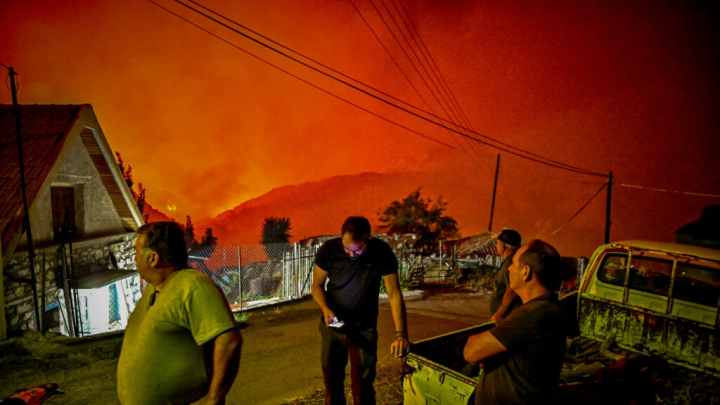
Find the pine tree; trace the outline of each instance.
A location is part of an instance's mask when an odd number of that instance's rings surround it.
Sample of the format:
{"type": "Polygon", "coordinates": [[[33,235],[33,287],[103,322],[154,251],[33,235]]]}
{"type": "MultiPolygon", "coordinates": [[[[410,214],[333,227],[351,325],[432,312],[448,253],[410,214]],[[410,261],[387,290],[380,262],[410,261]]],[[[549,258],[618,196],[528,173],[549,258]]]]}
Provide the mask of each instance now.
{"type": "Polygon", "coordinates": [[[142,183],[138,183],[138,193],[136,201],[136,203],[141,214],[143,214],[146,203],[145,198],[146,194],[146,190],[143,186],[142,183]]]}
{"type": "Polygon", "coordinates": [[[194,232],[195,228],[193,224],[190,215],[186,216],[185,237],[186,244],[189,249],[197,246],[198,243],[195,239],[195,234],[194,232]]]}
{"type": "Polygon", "coordinates": [[[201,243],[202,246],[210,247],[214,247],[217,246],[218,242],[218,238],[213,235],[213,233],[212,228],[206,228],[204,235],[202,236],[201,243]]]}

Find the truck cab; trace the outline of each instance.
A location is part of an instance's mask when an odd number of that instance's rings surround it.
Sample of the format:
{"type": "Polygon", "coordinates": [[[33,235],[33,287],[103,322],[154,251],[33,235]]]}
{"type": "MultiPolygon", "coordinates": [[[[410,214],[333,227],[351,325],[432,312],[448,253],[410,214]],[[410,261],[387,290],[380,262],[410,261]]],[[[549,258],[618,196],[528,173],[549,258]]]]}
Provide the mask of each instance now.
{"type": "Polygon", "coordinates": [[[640,352],[664,355],[672,363],[720,376],[720,335],[718,331],[718,311],[720,300],[720,250],[669,243],[641,241],[625,241],[601,246],[594,252],[579,289],[578,300],[578,325],[581,335],[596,340],[601,340],[610,333],[614,333],[619,347],[640,352]]]}

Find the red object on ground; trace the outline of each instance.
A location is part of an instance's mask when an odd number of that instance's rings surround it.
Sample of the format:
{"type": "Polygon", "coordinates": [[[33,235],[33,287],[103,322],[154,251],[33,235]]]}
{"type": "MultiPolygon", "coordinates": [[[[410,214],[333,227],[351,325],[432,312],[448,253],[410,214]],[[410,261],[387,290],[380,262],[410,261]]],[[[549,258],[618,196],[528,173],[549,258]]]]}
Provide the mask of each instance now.
{"type": "Polygon", "coordinates": [[[58,391],[58,383],[48,383],[33,388],[16,390],[13,394],[0,401],[0,405],[38,405],[43,403],[48,398],[58,391]]]}

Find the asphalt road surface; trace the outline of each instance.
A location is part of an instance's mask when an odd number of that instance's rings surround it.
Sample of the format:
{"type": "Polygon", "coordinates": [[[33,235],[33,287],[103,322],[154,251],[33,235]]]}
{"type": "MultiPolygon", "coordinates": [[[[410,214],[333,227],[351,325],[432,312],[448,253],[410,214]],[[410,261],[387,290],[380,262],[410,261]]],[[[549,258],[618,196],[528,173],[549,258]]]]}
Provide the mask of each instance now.
{"type": "MultiPolygon", "coordinates": [[[[242,360],[239,375],[227,398],[227,404],[250,405],[275,405],[288,399],[305,396],[323,387],[320,365],[320,340],[318,329],[321,313],[313,301],[309,299],[277,307],[254,312],[248,319],[249,327],[242,330],[244,341],[242,360]]],[[[406,302],[408,317],[408,327],[411,341],[421,340],[475,325],[489,319],[488,300],[489,294],[449,292],[422,297],[410,297],[406,302]]],[[[379,360],[390,356],[389,348],[394,336],[394,326],[388,303],[381,302],[378,324],[379,340],[378,352],[379,360]]]]}

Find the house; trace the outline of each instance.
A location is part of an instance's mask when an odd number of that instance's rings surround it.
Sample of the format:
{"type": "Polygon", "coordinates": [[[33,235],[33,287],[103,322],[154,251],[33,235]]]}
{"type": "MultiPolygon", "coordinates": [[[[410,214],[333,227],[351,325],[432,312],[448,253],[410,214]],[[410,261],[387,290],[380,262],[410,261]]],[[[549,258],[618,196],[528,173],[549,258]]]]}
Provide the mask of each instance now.
{"type": "MultiPolygon", "coordinates": [[[[102,300],[139,297],[138,292],[125,290],[137,286],[132,244],[136,230],[143,224],[143,218],[117,164],[91,105],[20,105],[20,115],[29,216],[36,257],[38,303],[40,312],[47,312],[45,327],[62,331],[73,330],[78,334],[92,329],[88,317],[90,310],[106,307],[102,300]],[[66,300],[76,308],[72,314],[66,311],[66,300]],[[92,296],[103,297],[100,302],[92,296]],[[63,288],[66,281],[70,288],[63,288]]],[[[35,329],[35,306],[32,291],[28,246],[23,225],[23,205],[15,118],[13,105],[0,105],[0,194],[1,270],[3,276],[0,280],[0,340],[22,329],[35,329]]],[[[114,305],[122,310],[107,309],[106,324],[118,323],[120,315],[129,313],[135,303],[118,304],[114,305]]]]}

